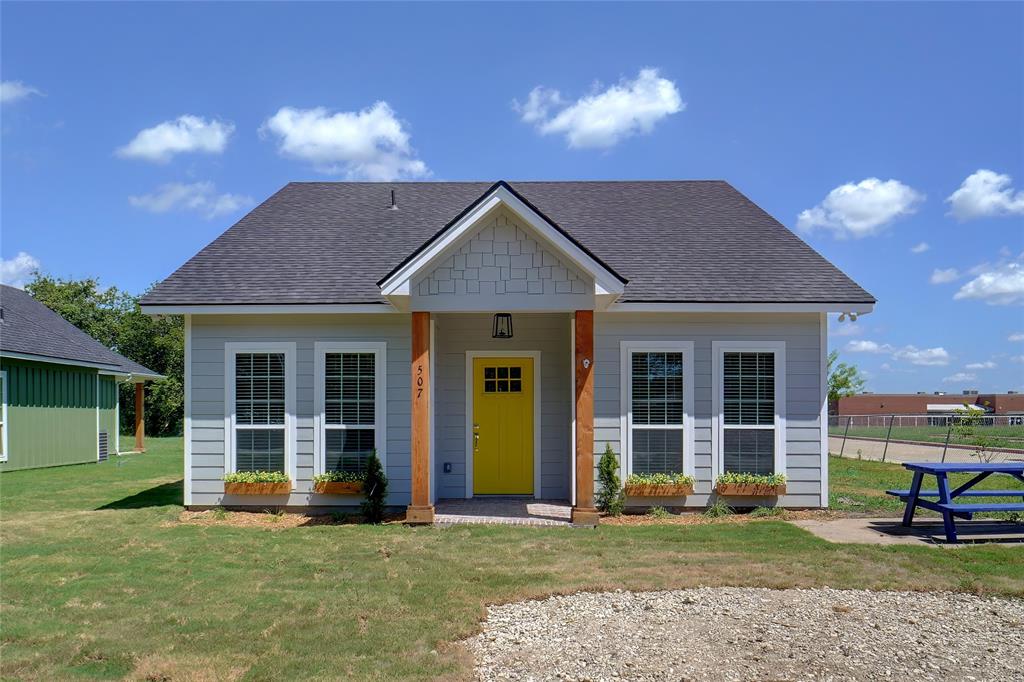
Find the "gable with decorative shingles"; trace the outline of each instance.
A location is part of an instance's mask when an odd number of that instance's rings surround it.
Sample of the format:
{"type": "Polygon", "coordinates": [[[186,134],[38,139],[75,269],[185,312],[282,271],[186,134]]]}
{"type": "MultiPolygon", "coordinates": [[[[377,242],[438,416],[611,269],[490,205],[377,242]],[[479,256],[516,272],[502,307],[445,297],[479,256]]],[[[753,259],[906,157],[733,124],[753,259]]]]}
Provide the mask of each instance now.
{"type": "MultiPolygon", "coordinates": [[[[588,297],[593,295],[593,283],[589,277],[562,258],[509,210],[500,210],[477,232],[427,274],[413,283],[414,296],[420,298],[452,296],[477,296],[501,300],[505,297],[588,297]]],[[[544,307],[537,301],[537,307],[544,307]]]]}

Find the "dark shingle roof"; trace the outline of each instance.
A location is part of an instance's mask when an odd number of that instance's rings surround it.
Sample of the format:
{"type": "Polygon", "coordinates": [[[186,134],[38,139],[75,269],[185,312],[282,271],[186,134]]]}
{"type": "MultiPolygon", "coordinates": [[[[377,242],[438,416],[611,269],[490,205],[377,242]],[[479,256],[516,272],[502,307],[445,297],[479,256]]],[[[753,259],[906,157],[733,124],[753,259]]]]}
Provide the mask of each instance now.
{"type": "Polygon", "coordinates": [[[161,375],[111,350],[20,289],[0,284],[0,307],[3,311],[0,323],[0,352],[24,354],[67,361],[106,366],[110,369],[143,376],[157,377],[161,375]]]}
{"type": "MultiPolygon", "coordinates": [[[[874,303],[872,296],[759,207],[724,181],[622,181],[618,182],[513,182],[510,186],[569,235],[627,281],[623,302],[731,302],[874,303]]],[[[486,182],[371,183],[291,183],[274,194],[153,289],[142,301],[144,305],[382,303],[378,282],[492,186],[486,182]],[[396,191],[398,210],[389,210],[391,189],[396,191]]]]}

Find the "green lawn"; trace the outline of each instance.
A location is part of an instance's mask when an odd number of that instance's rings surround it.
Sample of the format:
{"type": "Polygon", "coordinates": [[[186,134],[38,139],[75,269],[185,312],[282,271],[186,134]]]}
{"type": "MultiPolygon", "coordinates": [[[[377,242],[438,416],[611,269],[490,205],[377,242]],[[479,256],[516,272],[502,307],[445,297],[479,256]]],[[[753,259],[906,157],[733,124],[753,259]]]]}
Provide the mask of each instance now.
{"type": "MultiPolygon", "coordinates": [[[[911,474],[902,465],[831,456],[829,462],[830,496],[830,509],[871,513],[883,513],[889,516],[901,516],[904,504],[897,498],[883,494],[886,489],[910,489],[911,474]]],[[[1021,490],[1021,497],[1011,498],[984,498],[992,502],[1019,502],[1024,495],[1024,485],[1006,475],[993,475],[978,484],[976,489],[990,489],[1021,490]]],[[[970,474],[954,474],[949,477],[953,488],[972,478],[970,474]]],[[[934,489],[936,485],[934,477],[925,477],[923,488],[934,489]]],[[[1021,518],[1023,515],[1002,513],[989,515],[1001,518],[1021,518]]],[[[939,516],[926,510],[919,510],[918,514],[939,516]]]]}
{"type": "MultiPolygon", "coordinates": [[[[0,675],[5,679],[247,679],[344,678],[380,679],[465,677],[469,668],[465,654],[449,644],[473,633],[488,603],[576,590],[673,588],[698,585],[805,586],[882,589],[953,590],[1024,596],[1024,568],[1019,547],[971,546],[954,549],[832,545],[780,520],[698,525],[606,526],[592,530],[497,527],[416,528],[327,525],[276,529],[180,524],[181,439],[153,440],[149,454],[123,457],[107,463],[0,475],[0,569],[2,573],[0,675]]],[[[877,464],[834,462],[834,494],[865,482],[844,469],[877,464]]]]}

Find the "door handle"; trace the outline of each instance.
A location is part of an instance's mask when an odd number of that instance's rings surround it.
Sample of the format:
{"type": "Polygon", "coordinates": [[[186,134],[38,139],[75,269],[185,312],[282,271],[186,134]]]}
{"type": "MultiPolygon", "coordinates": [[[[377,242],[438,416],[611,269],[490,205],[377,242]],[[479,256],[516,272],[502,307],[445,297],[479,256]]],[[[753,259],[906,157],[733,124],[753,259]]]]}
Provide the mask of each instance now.
{"type": "Polygon", "coordinates": [[[479,441],[479,424],[473,424],[473,441],[474,449],[478,449],[479,441]]]}

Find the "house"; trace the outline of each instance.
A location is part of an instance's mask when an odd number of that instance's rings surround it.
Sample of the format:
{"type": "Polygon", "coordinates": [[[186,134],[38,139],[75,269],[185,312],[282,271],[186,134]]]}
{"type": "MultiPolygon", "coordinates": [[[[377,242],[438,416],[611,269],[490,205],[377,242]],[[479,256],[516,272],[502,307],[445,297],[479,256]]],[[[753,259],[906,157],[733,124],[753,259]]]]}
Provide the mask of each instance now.
{"type": "Polygon", "coordinates": [[[6,471],[102,461],[111,453],[120,453],[118,383],[135,383],[136,399],[136,450],[144,449],[143,402],[144,381],[162,378],[159,374],[112,351],[21,290],[0,284],[0,449],[0,471],[6,471]]]}
{"type": "Polygon", "coordinates": [[[657,503],[701,507],[714,497],[713,482],[721,471],[780,472],[789,477],[785,496],[753,502],[798,507],[827,506],[826,312],[870,313],[876,299],[730,185],[720,181],[676,182],[554,182],[292,183],[277,192],[154,288],[141,303],[150,314],[184,314],[186,329],[186,503],[189,507],[278,505],[309,510],[358,503],[356,499],[313,493],[312,476],[330,469],[357,470],[375,448],[391,480],[390,504],[406,506],[409,522],[430,522],[435,499],[516,494],[572,501],[575,522],[594,523],[595,456],[609,445],[620,455],[621,472],[685,472],[697,477],[695,494],[657,503]],[[275,469],[291,477],[291,494],[270,498],[224,495],[223,474],[244,469],[275,469]]]}

